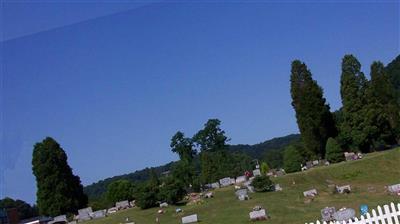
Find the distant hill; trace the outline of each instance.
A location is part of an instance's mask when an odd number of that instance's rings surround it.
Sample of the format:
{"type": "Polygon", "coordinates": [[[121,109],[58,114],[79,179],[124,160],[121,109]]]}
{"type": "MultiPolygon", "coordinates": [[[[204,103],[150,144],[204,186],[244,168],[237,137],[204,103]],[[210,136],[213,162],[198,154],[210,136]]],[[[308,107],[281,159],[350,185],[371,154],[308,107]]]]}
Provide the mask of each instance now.
{"type": "MultiPolygon", "coordinates": [[[[231,152],[244,153],[255,159],[263,159],[269,153],[271,159],[272,159],[270,166],[275,167],[279,166],[281,164],[280,160],[281,160],[282,149],[288,145],[292,143],[300,140],[300,134],[292,134],[282,137],[274,138],[258,144],[251,145],[245,144],[233,145],[229,145],[231,152]]],[[[156,167],[147,168],[133,172],[128,174],[120,175],[104,179],[97,182],[84,187],[85,193],[91,198],[97,198],[101,196],[106,190],[108,185],[113,182],[117,180],[124,179],[129,180],[135,182],[141,182],[147,180],[149,177],[149,171],[153,168],[158,175],[166,171],[170,170],[174,163],[175,162],[172,162],[156,167]]]]}

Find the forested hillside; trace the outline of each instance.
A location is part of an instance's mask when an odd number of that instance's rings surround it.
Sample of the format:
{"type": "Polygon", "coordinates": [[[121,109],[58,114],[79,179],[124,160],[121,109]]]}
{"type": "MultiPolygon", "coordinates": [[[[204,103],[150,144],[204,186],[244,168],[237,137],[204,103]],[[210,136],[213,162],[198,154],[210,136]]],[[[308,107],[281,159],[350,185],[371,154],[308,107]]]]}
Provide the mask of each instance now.
{"type": "MultiPolygon", "coordinates": [[[[252,145],[246,144],[230,145],[229,147],[232,152],[237,153],[243,153],[255,159],[264,159],[269,163],[271,167],[277,167],[282,166],[282,157],[283,149],[290,144],[296,142],[300,141],[300,134],[292,134],[283,137],[279,137],[275,138],[256,144],[252,145]]],[[[164,172],[170,170],[175,162],[170,162],[170,163],[163,165],[155,167],[147,168],[133,172],[128,174],[120,175],[105,179],[87,186],[83,189],[89,198],[96,198],[102,195],[106,190],[108,185],[113,182],[119,180],[124,179],[129,180],[135,182],[141,182],[149,179],[150,171],[152,169],[154,169],[155,173],[159,175],[164,172]]]]}

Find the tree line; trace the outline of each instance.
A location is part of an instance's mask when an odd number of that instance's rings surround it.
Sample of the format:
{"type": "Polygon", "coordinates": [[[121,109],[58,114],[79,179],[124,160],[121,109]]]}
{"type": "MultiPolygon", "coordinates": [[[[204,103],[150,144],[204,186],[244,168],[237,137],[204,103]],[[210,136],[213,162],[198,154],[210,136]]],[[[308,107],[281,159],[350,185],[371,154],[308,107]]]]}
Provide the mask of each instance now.
{"type": "Polygon", "coordinates": [[[296,113],[296,117],[301,136],[302,144],[293,145],[285,150],[284,159],[286,170],[291,172],[300,170],[300,164],[310,160],[326,158],[332,163],[344,160],[343,151],[368,153],[376,150],[385,149],[400,142],[400,126],[399,85],[398,81],[400,76],[398,62],[399,64],[399,56],[386,69],[382,62],[377,61],[373,62],[370,68],[370,77],[369,81],[361,70],[361,64],[354,55],[345,55],[342,60],[341,68],[340,91],[343,106],[333,114],[323,95],[323,90],[313,78],[311,72],[303,62],[296,60],[292,62],[290,79],[291,89],[292,105],[296,113]]]}

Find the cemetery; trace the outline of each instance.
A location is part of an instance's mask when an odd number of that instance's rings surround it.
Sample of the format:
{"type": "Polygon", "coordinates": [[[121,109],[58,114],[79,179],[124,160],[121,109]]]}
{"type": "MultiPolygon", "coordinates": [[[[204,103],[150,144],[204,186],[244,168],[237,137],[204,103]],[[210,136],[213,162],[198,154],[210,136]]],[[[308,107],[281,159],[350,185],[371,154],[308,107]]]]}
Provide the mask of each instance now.
{"type": "Polygon", "coordinates": [[[238,184],[233,185],[231,180],[229,185],[228,178],[221,182],[229,186],[216,188],[202,193],[191,193],[186,198],[188,202],[186,205],[169,205],[163,209],[163,214],[156,214],[160,208],[145,209],[133,208],[119,211],[112,215],[99,219],[92,219],[83,223],[92,224],[112,224],[125,223],[125,217],[138,224],[143,223],[153,223],[157,216],[160,223],[166,224],[187,223],[219,223],[223,224],[234,223],[250,223],[250,219],[258,223],[308,223],[317,221],[342,220],[353,218],[357,218],[369,211],[368,208],[375,208],[379,205],[383,206],[392,202],[400,204],[400,197],[397,196],[400,171],[392,168],[397,166],[400,155],[400,149],[391,151],[367,154],[363,159],[349,163],[341,163],[328,166],[317,166],[306,173],[300,172],[277,177],[273,179],[276,192],[256,193],[251,193],[247,187],[251,185],[252,178],[238,184]],[[316,198],[308,204],[304,205],[304,199],[309,197],[316,198]],[[239,195],[249,196],[249,200],[240,200],[239,195]],[[338,193],[334,195],[328,185],[332,185],[338,193]],[[212,192],[212,199],[206,198],[206,194],[212,192]],[[338,191],[345,193],[346,189],[352,192],[349,194],[342,194],[338,191]],[[372,186],[376,190],[373,192],[369,191],[372,186]],[[295,211],[291,208],[302,208],[295,211]],[[372,162],[375,166],[369,166],[372,162]],[[235,186],[241,188],[236,190],[235,186]]]}

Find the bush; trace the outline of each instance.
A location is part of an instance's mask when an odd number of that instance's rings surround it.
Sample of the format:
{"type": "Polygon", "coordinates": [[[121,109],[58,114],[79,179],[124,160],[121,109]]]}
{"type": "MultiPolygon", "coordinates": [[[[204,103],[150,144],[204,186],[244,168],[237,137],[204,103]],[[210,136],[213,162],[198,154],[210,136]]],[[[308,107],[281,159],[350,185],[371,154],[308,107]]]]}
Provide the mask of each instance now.
{"type": "Polygon", "coordinates": [[[263,176],[259,176],[255,177],[253,181],[252,182],[252,186],[253,186],[255,191],[258,192],[262,192],[273,191],[275,190],[274,183],[270,180],[268,176],[267,176],[261,175],[263,176]]]}
{"type": "Polygon", "coordinates": [[[336,140],[332,138],[330,138],[327,140],[326,147],[326,153],[325,158],[331,163],[335,163],[340,162],[345,160],[342,148],[340,146],[336,140]]]}
{"type": "Polygon", "coordinates": [[[133,183],[127,180],[118,180],[113,182],[109,185],[107,189],[106,196],[107,200],[112,204],[119,201],[127,200],[131,200],[135,197],[133,197],[134,187],[133,183]]]}
{"type": "Polygon", "coordinates": [[[303,160],[303,158],[300,151],[297,146],[293,145],[291,145],[287,147],[284,152],[284,168],[287,173],[296,172],[301,170],[301,164],[303,160]]]}

